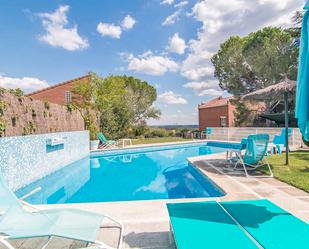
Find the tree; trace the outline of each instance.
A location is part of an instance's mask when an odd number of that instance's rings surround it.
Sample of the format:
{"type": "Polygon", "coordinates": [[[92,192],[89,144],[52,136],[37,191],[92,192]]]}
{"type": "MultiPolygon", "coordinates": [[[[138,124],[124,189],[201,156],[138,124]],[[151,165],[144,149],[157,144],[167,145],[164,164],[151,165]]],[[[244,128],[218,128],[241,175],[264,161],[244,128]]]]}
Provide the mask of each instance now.
{"type": "Polygon", "coordinates": [[[110,138],[119,138],[125,136],[134,131],[135,128],[141,126],[145,126],[147,118],[159,118],[160,114],[160,111],[152,106],[157,97],[156,89],[145,81],[129,76],[116,76],[112,75],[105,78],[100,77],[96,74],[92,74],[91,81],[86,87],[85,84],[80,84],[74,87],[74,93],[82,97],[81,104],[76,101],[75,105],[78,105],[82,110],[84,108],[93,110],[97,112],[99,117],[100,129],[110,138]]]}
{"type": "Polygon", "coordinates": [[[213,56],[211,60],[215,68],[215,76],[219,81],[219,86],[224,90],[226,90],[236,96],[242,95],[243,93],[252,91],[255,87],[254,88],[256,79],[254,75],[245,59],[244,55],[242,52],[244,44],[244,39],[237,36],[231,36],[228,40],[221,44],[218,52],[213,56]]]}
{"type": "Polygon", "coordinates": [[[215,68],[215,77],[219,80],[219,84],[222,89],[227,91],[235,96],[235,103],[236,107],[235,114],[235,121],[236,125],[248,125],[248,122],[253,123],[258,119],[256,114],[248,116],[249,111],[247,106],[241,102],[240,96],[257,90],[279,82],[286,77],[292,80],[296,80],[297,74],[298,48],[295,44],[295,30],[284,30],[280,28],[268,27],[261,30],[251,33],[245,37],[233,36],[220,45],[220,49],[212,58],[212,62],[215,68]]]}
{"type": "Polygon", "coordinates": [[[219,80],[219,84],[221,88],[236,96],[239,96],[265,87],[277,83],[286,75],[289,79],[296,80],[297,68],[298,49],[293,42],[293,38],[290,33],[280,28],[268,27],[256,32],[251,33],[247,36],[243,37],[233,36],[220,45],[220,49],[211,59],[215,69],[215,77],[219,80]]]}
{"type": "Polygon", "coordinates": [[[132,129],[141,126],[145,126],[146,122],[145,121],[150,118],[159,118],[160,114],[160,111],[152,106],[157,97],[156,89],[145,81],[129,76],[115,76],[111,75],[103,79],[99,77],[96,78],[97,84],[97,89],[96,104],[97,108],[101,114],[101,128],[112,137],[121,137],[129,134],[132,129]]]}
{"type": "MultiPolygon", "coordinates": [[[[67,105],[68,109],[68,110],[75,109],[79,111],[82,116],[84,120],[86,130],[89,130],[90,134],[90,139],[93,140],[97,138],[98,127],[97,126],[96,105],[95,107],[94,99],[96,88],[95,84],[92,79],[90,82],[89,82],[85,80],[81,81],[80,81],[73,86],[72,91],[74,93],[73,98],[73,102],[67,105]]],[[[91,78],[95,78],[95,74],[91,73],[91,78]]]]}
{"type": "Polygon", "coordinates": [[[297,40],[299,40],[301,33],[301,26],[303,17],[305,12],[303,11],[296,11],[292,17],[291,19],[293,26],[284,30],[290,33],[293,38],[295,38],[297,44],[299,41],[297,40]]]}

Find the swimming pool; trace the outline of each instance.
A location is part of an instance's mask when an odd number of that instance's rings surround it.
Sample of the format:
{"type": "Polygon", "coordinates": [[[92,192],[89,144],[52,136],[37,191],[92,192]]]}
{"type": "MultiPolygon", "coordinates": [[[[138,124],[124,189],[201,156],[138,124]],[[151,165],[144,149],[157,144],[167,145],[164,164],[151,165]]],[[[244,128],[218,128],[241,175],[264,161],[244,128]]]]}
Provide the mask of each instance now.
{"type": "Polygon", "coordinates": [[[93,153],[89,156],[71,164],[15,192],[19,197],[41,186],[41,191],[40,191],[25,200],[31,203],[38,204],[76,203],[99,202],[143,200],[209,197],[215,197],[224,195],[223,191],[197,169],[186,160],[189,157],[222,152],[226,151],[226,146],[217,147],[199,143],[193,144],[186,144],[167,146],[148,147],[125,150],[93,153]]]}

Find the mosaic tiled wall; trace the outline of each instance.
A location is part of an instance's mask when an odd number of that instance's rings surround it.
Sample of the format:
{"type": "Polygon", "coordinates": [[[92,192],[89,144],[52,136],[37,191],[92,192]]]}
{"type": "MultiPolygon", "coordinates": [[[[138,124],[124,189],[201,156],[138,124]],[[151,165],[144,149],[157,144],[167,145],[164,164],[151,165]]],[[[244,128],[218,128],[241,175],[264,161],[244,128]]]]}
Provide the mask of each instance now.
{"type": "Polygon", "coordinates": [[[11,189],[16,190],[53,172],[71,163],[89,155],[89,131],[78,131],[76,132],[64,132],[35,135],[26,136],[8,137],[0,138],[0,168],[11,189]],[[63,144],[57,145],[53,148],[48,147],[46,142],[50,139],[62,140],[63,144]]]}

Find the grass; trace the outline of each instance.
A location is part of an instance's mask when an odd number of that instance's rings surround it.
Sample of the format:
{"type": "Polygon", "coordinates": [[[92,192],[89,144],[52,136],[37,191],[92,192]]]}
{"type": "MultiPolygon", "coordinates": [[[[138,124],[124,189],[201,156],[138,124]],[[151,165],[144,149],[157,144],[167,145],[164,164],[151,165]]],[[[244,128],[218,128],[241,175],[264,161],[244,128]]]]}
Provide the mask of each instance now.
{"type": "Polygon", "coordinates": [[[192,141],[192,139],[186,139],[178,137],[160,137],[156,138],[152,138],[134,139],[132,141],[133,145],[146,144],[162,143],[175,142],[192,141]]]}
{"type": "Polygon", "coordinates": [[[309,193],[309,152],[303,152],[299,151],[297,152],[289,152],[289,166],[285,165],[285,154],[268,156],[268,159],[274,173],[275,178],[301,189],[309,193]]]}

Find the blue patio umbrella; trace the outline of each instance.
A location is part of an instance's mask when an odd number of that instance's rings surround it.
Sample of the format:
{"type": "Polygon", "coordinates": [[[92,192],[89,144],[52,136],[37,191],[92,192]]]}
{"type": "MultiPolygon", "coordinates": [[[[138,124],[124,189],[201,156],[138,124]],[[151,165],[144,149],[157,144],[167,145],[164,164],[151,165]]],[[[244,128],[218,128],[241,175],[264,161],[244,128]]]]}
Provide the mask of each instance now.
{"type": "Polygon", "coordinates": [[[296,108],[295,115],[298,120],[298,126],[305,140],[309,142],[309,0],[308,0],[304,8],[305,12],[302,23],[302,28],[300,46],[299,66],[298,73],[297,83],[296,102],[296,108]]]}

